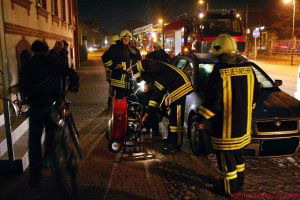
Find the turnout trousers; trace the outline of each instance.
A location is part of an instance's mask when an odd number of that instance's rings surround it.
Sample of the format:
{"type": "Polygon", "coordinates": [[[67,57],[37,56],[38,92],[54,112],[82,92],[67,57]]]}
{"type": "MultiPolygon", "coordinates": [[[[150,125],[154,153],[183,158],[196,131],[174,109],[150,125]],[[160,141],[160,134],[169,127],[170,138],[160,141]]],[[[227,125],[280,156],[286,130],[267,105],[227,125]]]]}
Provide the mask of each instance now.
{"type": "Polygon", "coordinates": [[[183,142],[183,126],[184,120],[185,102],[186,98],[185,96],[183,97],[172,103],[171,103],[170,107],[169,124],[170,128],[169,129],[168,139],[171,144],[176,144],[177,147],[181,147],[183,142]]]}
{"type": "Polygon", "coordinates": [[[216,154],[217,158],[218,166],[221,172],[222,179],[218,189],[223,193],[228,194],[232,194],[241,190],[244,183],[244,179],[245,161],[243,157],[243,149],[237,149],[239,150],[224,151],[216,150],[216,154]]]}

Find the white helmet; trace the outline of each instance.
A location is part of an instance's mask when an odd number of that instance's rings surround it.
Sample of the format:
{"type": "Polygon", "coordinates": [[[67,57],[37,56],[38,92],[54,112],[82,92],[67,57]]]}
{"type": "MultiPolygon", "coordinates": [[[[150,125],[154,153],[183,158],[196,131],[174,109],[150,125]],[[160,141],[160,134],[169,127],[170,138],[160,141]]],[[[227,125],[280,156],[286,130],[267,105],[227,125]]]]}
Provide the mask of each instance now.
{"type": "Polygon", "coordinates": [[[114,35],[112,36],[111,36],[110,40],[111,44],[115,44],[117,40],[121,39],[119,37],[119,35],[114,35]]]}
{"type": "Polygon", "coordinates": [[[123,30],[120,34],[120,35],[121,40],[123,38],[127,38],[131,39],[132,37],[132,33],[131,32],[127,30],[123,30]]]}
{"type": "Polygon", "coordinates": [[[225,53],[234,53],[238,51],[237,49],[237,45],[234,39],[230,35],[226,34],[222,34],[218,36],[212,43],[210,51],[213,55],[217,56],[222,54],[225,53]]]}

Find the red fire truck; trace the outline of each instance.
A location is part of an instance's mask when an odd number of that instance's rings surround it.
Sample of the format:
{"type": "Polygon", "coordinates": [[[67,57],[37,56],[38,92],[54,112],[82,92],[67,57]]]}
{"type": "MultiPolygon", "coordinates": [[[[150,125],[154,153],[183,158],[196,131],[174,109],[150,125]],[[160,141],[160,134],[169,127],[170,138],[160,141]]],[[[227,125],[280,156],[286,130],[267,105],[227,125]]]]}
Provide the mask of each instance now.
{"type": "Polygon", "coordinates": [[[212,42],[218,35],[226,33],[234,37],[237,43],[238,49],[242,54],[245,51],[246,41],[244,36],[243,29],[240,17],[237,15],[235,10],[225,10],[209,10],[202,18],[196,17],[189,18],[178,20],[165,26],[165,50],[172,56],[177,55],[178,53],[186,51],[207,52],[210,48],[212,42]]]}

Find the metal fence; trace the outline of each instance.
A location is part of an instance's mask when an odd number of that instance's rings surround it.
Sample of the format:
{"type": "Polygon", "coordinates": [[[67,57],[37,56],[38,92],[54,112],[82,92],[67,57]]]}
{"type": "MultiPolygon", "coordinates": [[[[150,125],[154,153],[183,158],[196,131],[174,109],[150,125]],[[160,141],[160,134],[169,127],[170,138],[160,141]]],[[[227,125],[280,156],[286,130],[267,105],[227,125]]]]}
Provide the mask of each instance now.
{"type": "Polygon", "coordinates": [[[294,48],[294,53],[296,54],[300,54],[300,40],[296,40],[293,45],[293,43],[292,40],[277,40],[273,48],[273,53],[290,53],[293,46],[294,48]]]}

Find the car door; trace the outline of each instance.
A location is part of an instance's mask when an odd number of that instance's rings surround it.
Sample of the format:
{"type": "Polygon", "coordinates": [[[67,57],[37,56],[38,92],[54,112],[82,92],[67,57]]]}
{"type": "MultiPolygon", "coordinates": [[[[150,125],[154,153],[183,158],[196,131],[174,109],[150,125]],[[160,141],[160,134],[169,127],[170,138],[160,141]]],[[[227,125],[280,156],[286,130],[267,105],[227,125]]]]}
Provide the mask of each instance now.
{"type": "MultiPolygon", "coordinates": [[[[174,65],[184,72],[185,74],[191,82],[193,86],[193,69],[195,65],[195,61],[192,59],[188,57],[184,56],[178,56],[173,59],[173,65],[174,65]]],[[[195,95],[194,92],[191,94],[187,95],[186,99],[185,114],[184,126],[186,130],[187,125],[186,123],[189,111],[190,110],[192,105],[191,102],[191,101],[195,95]]]]}

